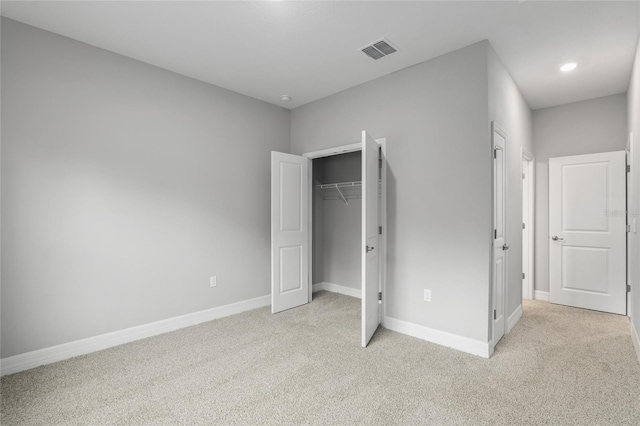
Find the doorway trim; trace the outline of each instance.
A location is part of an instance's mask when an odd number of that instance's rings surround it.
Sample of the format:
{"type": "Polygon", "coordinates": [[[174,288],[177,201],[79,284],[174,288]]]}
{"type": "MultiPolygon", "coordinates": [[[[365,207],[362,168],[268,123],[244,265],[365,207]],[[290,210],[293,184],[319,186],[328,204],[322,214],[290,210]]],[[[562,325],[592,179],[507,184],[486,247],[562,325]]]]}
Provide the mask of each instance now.
{"type": "MultiPolygon", "coordinates": [[[[387,163],[386,159],[387,151],[387,143],[386,138],[376,138],[375,140],[382,152],[381,191],[381,210],[379,213],[379,220],[383,230],[380,241],[379,282],[378,286],[383,295],[382,299],[381,308],[379,312],[381,319],[386,317],[386,305],[385,301],[386,297],[387,241],[388,230],[387,225],[387,212],[386,208],[387,194],[386,181],[387,183],[387,163]]],[[[313,162],[310,160],[362,150],[362,142],[350,144],[304,153],[301,155],[309,160],[308,172],[309,176],[308,183],[310,187],[308,201],[309,250],[309,290],[308,301],[312,302],[313,282],[313,234],[312,230],[313,222],[313,210],[312,206],[313,194],[313,162]]]]}
{"type": "MultiPolygon", "coordinates": [[[[634,155],[633,132],[629,132],[626,147],[626,164],[627,168],[626,177],[626,206],[627,232],[626,277],[626,284],[634,291],[633,275],[632,268],[633,259],[637,256],[636,254],[637,248],[633,245],[632,234],[637,232],[637,212],[632,212],[632,208],[639,205],[635,195],[636,190],[635,186],[635,180],[636,166],[634,163],[634,155]]],[[[627,290],[627,316],[632,319],[634,318],[632,298],[631,293],[627,290]]],[[[640,351],[638,354],[640,360],[640,351]]]]}
{"type": "Polygon", "coordinates": [[[528,290],[526,295],[530,300],[534,300],[535,284],[535,266],[534,268],[535,250],[535,157],[525,149],[521,147],[521,173],[527,175],[528,195],[528,210],[527,214],[528,222],[525,229],[527,231],[529,244],[527,268],[523,268],[523,272],[529,277],[528,284],[528,290]],[[524,162],[528,163],[525,170],[524,162]]]}

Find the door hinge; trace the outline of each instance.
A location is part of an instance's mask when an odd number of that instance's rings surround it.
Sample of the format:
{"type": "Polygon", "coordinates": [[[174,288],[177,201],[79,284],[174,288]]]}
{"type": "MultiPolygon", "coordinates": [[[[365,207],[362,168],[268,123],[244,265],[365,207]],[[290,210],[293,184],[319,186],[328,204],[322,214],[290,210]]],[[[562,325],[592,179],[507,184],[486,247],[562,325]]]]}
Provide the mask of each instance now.
{"type": "Polygon", "coordinates": [[[494,229],[494,239],[497,239],[497,229],[494,229]]]}
{"type": "Polygon", "coordinates": [[[522,279],[525,279],[526,277],[526,275],[523,271],[522,275],[522,279]]]}
{"type": "Polygon", "coordinates": [[[526,224],[524,223],[522,223],[522,229],[526,229],[526,224]]]}
{"type": "Polygon", "coordinates": [[[496,159],[497,157],[497,148],[494,148],[493,153],[493,158],[496,159]]]}
{"type": "Polygon", "coordinates": [[[382,235],[382,226],[379,226],[379,235],[382,235]]]}
{"type": "Polygon", "coordinates": [[[493,315],[494,320],[498,319],[497,318],[497,312],[494,308],[493,315]]]}
{"type": "Polygon", "coordinates": [[[382,292],[379,292],[378,295],[378,300],[381,301],[382,301],[382,292]]]}
{"type": "Polygon", "coordinates": [[[522,173],[522,179],[524,180],[526,177],[525,173],[522,173]]]}
{"type": "Polygon", "coordinates": [[[630,165],[626,165],[626,172],[630,172],[631,169],[630,168],[631,166],[630,165]]]}
{"type": "Polygon", "coordinates": [[[629,224],[626,225],[627,231],[629,234],[631,231],[631,225],[629,224]]]}
{"type": "Polygon", "coordinates": [[[631,285],[627,284],[626,289],[627,289],[627,293],[630,293],[631,291],[631,285]]]}

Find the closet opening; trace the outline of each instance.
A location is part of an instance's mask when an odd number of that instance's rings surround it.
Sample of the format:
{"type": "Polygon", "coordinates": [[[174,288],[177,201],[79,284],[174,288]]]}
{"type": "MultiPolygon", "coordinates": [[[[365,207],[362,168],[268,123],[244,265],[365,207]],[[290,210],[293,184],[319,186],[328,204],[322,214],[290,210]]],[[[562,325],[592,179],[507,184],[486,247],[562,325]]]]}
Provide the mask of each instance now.
{"type": "Polygon", "coordinates": [[[313,291],[326,290],[343,294],[353,297],[361,298],[362,275],[361,260],[362,210],[362,151],[357,151],[317,158],[312,160],[312,218],[311,222],[312,232],[312,275],[313,291]]]}

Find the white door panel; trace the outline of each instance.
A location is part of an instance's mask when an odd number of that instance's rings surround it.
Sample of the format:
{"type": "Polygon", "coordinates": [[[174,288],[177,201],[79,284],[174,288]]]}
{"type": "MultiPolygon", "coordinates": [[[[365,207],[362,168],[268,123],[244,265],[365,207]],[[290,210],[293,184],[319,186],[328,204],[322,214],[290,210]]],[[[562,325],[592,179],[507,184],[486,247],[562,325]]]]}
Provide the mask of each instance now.
{"type": "Polygon", "coordinates": [[[522,179],[523,184],[522,187],[522,213],[523,219],[522,240],[522,269],[523,273],[522,286],[522,295],[523,299],[529,299],[530,274],[529,271],[529,250],[530,246],[529,235],[530,222],[529,215],[529,179],[530,179],[528,167],[529,161],[522,160],[522,168],[523,172],[522,179]]]}
{"type": "Polygon", "coordinates": [[[550,265],[550,302],[619,314],[626,314],[626,226],[625,152],[610,152],[594,154],[549,159],[550,265]]]}
{"type": "Polygon", "coordinates": [[[562,220],[561,229],[565,231],[587,232],[591,233],[598,232],[608,232],[609,221],[603,212],[609,207],[608,202],[610,165],[607,161],[598,163],[566,164],[560,166],[560,180],[562,199],[561,216],[562,220]]]}
{"type": "Polygon", "coordinates": [[[271,165],[271,282],[272,314],[304,304],[309,302],[309,279],[308,275],[309,251],[308,206],[308,159],[294,155],[276,152],[272,152],[271,165]]]}
{"type": "Polygon", "coordinates": [[[492,287],[493,301],[493,316],[492,337],[493,342],[495,346],[504,335],[506,322],[505,320],[504,305],[507,271],[505,251],[507,249],[506,230],[506,141],[505,134],[494,125],[492,136],[494,153],[493,168],[494,201],[493,212],[494,233],[493,246],[493,283],[492,287]]]}
{"type": "Polygon", "coordinates": [[[379,258],[380,248],[378,242],[378,230],[379,222],[378,218],[379,206],[378,194],[379,152],[378,144],[363,130],[362,135],[362,302],[362,346],[366,347],[371,338],[380,324],[379,308],[380,304],[378,299],[379,285],[378,275],[379,271],[379,258]]]}

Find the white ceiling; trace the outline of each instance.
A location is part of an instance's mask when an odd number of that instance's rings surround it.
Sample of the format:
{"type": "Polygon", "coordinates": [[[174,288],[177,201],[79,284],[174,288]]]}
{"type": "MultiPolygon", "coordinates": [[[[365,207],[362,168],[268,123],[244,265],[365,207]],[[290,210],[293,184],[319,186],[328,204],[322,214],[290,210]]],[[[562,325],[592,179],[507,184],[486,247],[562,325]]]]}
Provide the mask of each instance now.
{"type": "Polygon", "coordinates": [[[532,109],[626,92],[640,31],[640,2],[542,2],[521,0],[494,2],[404,2],[400,1],[338,2],[238,1],[234,2],[148,1],[131,2],[65,1],[1,1],[2,15],[7,17],[281,106],[293,108],[487,38],[512,75],[532,109]],[[386,36],[400,51],[377,61],[367,58],[358,48],[386,36]],[[567,60],[576,60],[580,67],[570,74],[562,74],[557,67],[567,60]],[[291,95],[292,101],[283,103],[279,97],[284,94],[291,95]]]}

